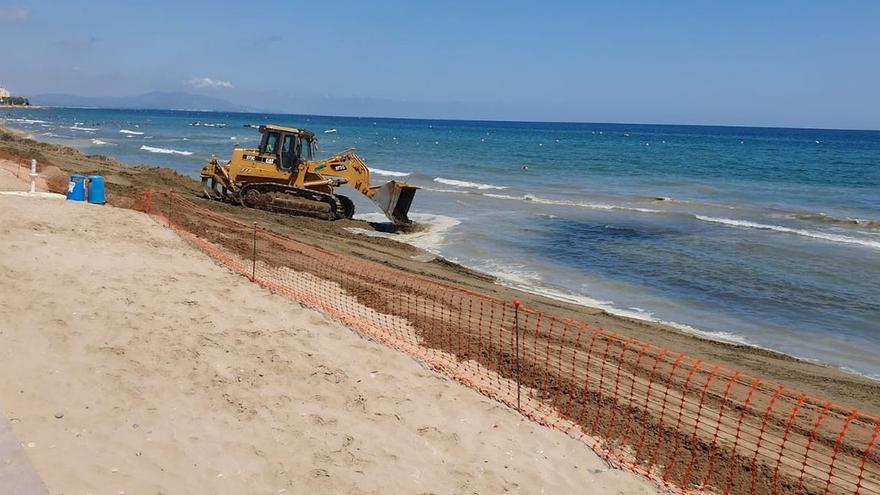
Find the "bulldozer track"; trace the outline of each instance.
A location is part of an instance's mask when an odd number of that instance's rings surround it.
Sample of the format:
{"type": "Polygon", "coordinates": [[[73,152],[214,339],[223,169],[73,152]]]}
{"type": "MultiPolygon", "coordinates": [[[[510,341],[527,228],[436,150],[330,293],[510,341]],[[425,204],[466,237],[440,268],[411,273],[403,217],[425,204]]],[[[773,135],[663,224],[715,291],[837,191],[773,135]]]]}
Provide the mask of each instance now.
{"type": "Polygon", "coordinates": [[[351,218],[354,212],[354,203],[346,196],[326,193],[274,183],[253,183],[247,184],[234,194],[225,189],[218,191],[216,186],[208,181],[213,179],[203,178],[203,184],[204,194],[207,198],[222,201],[237,203],[245,207],[297,216],[307,216],[327,220],[334,220],[346,218],[351,218]]]}

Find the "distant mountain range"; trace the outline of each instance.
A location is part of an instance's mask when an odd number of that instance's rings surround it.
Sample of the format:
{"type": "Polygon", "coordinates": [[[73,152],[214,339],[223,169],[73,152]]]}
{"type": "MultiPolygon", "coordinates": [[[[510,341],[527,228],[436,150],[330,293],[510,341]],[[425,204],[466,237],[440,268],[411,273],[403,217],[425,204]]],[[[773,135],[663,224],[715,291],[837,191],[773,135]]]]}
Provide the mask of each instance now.
{"type": "Polygon", "coordinates": [[[182,92],[161,92],[157,91],[133,96],[107,97],[90,97],[65,94],[48,94],[36,95],[29,98],[32,105],[72,107],[131,109],[212,111],[246,112],[255,110],[222,99],[201,95],[182,92]]]}

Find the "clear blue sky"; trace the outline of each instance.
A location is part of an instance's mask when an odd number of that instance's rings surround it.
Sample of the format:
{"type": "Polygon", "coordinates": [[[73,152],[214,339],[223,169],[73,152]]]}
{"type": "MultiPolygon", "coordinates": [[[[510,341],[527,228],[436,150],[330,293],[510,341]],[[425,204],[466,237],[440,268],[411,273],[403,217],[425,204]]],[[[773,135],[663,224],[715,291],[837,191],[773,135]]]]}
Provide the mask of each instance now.
{"type": "Polygon", "coordinates": [[[535,120],[690,123],[861,128],[880,129],[880,1],[591,2],[389,1],[320,1],[202,2],[153,0],[148,2],[0,0],[0,84],[23,94],[58,92],[86,95],[128,95],[157,90],[199,92],[254,107],[297,112],[535,120]]]}

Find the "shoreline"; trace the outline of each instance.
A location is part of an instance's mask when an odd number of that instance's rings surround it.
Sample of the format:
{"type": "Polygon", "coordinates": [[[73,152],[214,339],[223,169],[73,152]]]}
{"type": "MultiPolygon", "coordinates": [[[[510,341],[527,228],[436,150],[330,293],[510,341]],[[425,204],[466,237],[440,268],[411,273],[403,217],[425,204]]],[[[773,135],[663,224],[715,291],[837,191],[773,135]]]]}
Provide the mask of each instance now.
{"type": "MultiPolygon", "coordinates": [[[[749,342],[747,338],[731,332],[716,332],[702,329],[686,324],[654,317],[652,313],[635,311],[617,307],[613,301],[601,301],[586,295],[567,292],[563,289],[537,285],[529,285],[503,275],[484,271],[478,268],[453,260],[420,245],[419,239],[409,234],[398,235],[381,232],[372,232],[361,229],[353,228],[348,231],[369,237],[381,237],[425,250],[449,263],[453,263],[492,279],[499,285],[518,291],[551,299],[563,303],[570,304],[605,312],[616,317],[625,318],[671,327],[677,331],[715,342],[731,345],[740,345],[777,353],[799,360],[820,364],[835,365],[817,360],[812,360],[776,350],[749,342]]],[[[880,377],[848,370],[854,374],[880,382],[880,377]]],[[[419,234],[431,234],[436,232],[429,228],[419,231],[419,234]]]]}
{"type": "MultiPolygon", "coordinates": [[[[330,223],[299,217],[275,218],[273,214],[216,203],[206,203],[214,210],[242,220],[257,221],[262,225],[283,234],[293,232],[307,242],[371,259],[411,272],[435,278],[504,299],[519,298],[531,306],[551,314],[584,322],[665,347],[726,368],[737,369],[754,376],[765,377],[796,390],[869,410],[880,411],[880,384],[875,377],[868,376],[830,364],[818,363],[747,343],[724,341],[717,335],[691,327],[692,332],[676,324],[631,314],[616,314],[614,309],[599,305],[585,306],[583,301],[540,293],[502,281],[497,277],[457,264],[402,241],[352,232],[346,229],[376,231],[369,222],[355,220],[330,223]]],[[[128,165],[102,155],[83,155],[80,151],[66,146],[29,140],[9,128],[0,126],[0,150],[42,158],[42,162],[58,166],[67,172],[102,173],[107,177],[109,198],[123,203],[135,193],[148,189],[168,189],[197,195],[199,190],[197,182],[172,170],[128,165]],[[3,129],[15,139],[4,138],[3,129]]]]}
{"type": "Polygon", "coordinates": [[[551,299],[562,303],[575,305],[601,311],[613,317],[629,319],[666,327],[674,331],[699,339],[724,345],[737,346],[780,355],[801,362],[821,366],[826,366],[838,369],[846,373],[875,382],[880,386],[880,375],[866,373],[844,366],[800,356],[750,342],[747,338],[732,332],[715,331],[705,330],[683,323],[658,318],[649,313],[644,313],[615,307],[613,300],[605,303],[584,295],[564,293],[551,288],[529,286],[506,280],[499,276],[486,273],[464,265],[460,265],[466,268],[478,272],[495,279],[495,283],[514,290],[551,299]]]}

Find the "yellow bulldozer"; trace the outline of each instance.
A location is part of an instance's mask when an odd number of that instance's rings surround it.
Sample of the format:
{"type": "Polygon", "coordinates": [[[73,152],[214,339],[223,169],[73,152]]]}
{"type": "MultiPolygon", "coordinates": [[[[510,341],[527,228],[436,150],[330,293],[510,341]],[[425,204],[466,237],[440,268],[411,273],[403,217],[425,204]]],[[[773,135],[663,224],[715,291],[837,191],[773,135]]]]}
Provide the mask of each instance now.
{"type": "Polygon", "coordinates": [[[234,148],[231,159],[224,165],[214,158],[200,171],[204,195],[210,199],[239,203],[243,206],[287,214],[309,216],[330,220],[351,218],[354,213],[354,203],[347,197],[336,193],[336,188],[346,184],[369,198],[380,207],[387,217],[397,225],[409,224],[408,212],[417,188],[404,182],[391,181],[380,186],[372,185],[369,169],[361,158],[351,149],[320,161],[316,161],[317,140],[311,131],[275,125],[263,125],[258,128],[261,135],[260,145],[257,149],[234,148]]]}

